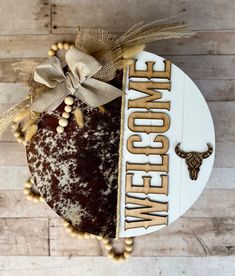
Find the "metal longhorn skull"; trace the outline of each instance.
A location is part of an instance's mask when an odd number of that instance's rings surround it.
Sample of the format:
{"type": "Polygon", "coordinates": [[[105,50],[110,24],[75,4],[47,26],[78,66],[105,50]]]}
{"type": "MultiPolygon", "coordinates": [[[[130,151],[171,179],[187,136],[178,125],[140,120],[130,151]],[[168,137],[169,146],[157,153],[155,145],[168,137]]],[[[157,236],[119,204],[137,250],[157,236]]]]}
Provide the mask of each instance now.
{"type": "Polygon", "coordinates": [[[208,146],[208,150],[204,152],[196,152],[194,151],[190,152],[186,152],[179,148],[181,143],[178,143],[175,148],[175,151],[178,156],[185,159],[185,161],[188,167],[190,178],[191,179],[193,180],[197,180],[201,165],[202,165],[203,159],[205,159],[209,157],[212,154],[213,150],[212,146],[208,143],[207,146],[208,146]]]}

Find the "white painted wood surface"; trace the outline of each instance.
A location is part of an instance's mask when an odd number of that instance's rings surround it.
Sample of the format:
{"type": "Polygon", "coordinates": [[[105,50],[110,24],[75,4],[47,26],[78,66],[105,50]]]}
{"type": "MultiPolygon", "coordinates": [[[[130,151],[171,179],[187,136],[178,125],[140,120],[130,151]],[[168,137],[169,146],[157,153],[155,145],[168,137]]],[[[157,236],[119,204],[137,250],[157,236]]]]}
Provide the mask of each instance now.
{"type": "Polygon", "coordinates": [[[121,1],[109,0],[0,0],[0,108],[1,112],[24,96],[27,90],[21,84],[25,77],[19,74],[19,66],[26,69],[47,56],[47,50],[50,44],[62,40],[73,41],[77,25],[84,27],[101,27],[121,33],[138,20],[149,21],[181,13],[180,17],[191,23],[194,30],[200,31],[190,39],[155,42],[148,46],[148,50],[170,59],[190,76],[200,88],[211,110],[215,126],[217,147],[215,165],[210,179],[203,194],[183,218],[157,233],[137,238],[134,255],[127,263],[115,264],[105,257],[105,249],[95,241],[78,241],[73,239],[64,231],[59,218],[44,204],[34,204],[26,201],[22,192],[22,182],[27,175],[26,161],[23,147],[15,143],[9,130],[1,139],[0,144],[0,276],[51,275],[135,275],[206,275],[234,276],[235,266],[235,237],[235,128],[234,124],[235,100],[235,8],[234,0],[168,0],[164,1],[156,0],[143,1],[137,0],[121,1]]]}

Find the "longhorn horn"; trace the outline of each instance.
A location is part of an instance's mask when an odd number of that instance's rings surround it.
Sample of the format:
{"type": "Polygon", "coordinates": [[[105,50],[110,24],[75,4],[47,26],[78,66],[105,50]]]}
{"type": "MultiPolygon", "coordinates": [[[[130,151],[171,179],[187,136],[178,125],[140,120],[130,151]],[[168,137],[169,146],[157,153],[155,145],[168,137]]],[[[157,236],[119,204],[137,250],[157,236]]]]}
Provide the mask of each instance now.
{"type": "Polygon", "coordinates": [[[208,143],[207,142],[208,150],[202,153],[201,154],[202,158],[205,159],[209,157],[213,152],[213,150],[212,146],[208,143]]]}
{"type": "Polygon", "coordinates": [[[182,143],[178,143],[175,148],[175,151],[178,156],[182,158],[186,158],[187,154],[187,153],[180,149],[180,144],[182,143]]]}

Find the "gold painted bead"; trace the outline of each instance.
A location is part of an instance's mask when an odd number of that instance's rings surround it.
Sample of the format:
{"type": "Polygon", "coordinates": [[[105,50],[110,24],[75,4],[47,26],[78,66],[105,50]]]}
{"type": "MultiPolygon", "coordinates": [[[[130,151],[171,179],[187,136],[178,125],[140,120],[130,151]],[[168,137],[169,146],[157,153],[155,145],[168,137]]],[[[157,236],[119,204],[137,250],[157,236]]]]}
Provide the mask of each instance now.
{"type": "Polygon", "coordinates": [[[64,47],[65,50],[69,50],[70,46],[69,43],[64,43],[63,47],[64,47]]]}
{"type": "Polygon", "coordinates": [[[54,52],[51,48],[48,52],[48,56],[50,57],[55,56],[55,50],[54,52]]]}
{"type": "Polygon", "coordinates": [[[67,104],[64,108],[65,112],[66,112],[70,113],[72,111],[72,107],[68,105],[67,104]]]}
{"type": "Polygon", "coordinates": [[[67,96],[64,100],[65,104],[71,106],[74,102],[74,101],[73,97],[69,96],[67,96]]]}
{"type": "Polygon", "coordinates": [[[67,112],[63,112],[62,115],[63,118],[68,119],[70,116],[71,115],[67,112]]]}
{"type": "Polygon", "coordinates": [[[29,180],[32,185],[34,184],[34,183],[32,176],[29,180]]]}
{"type": "Polygon", "coordinates": [[[60,126],[59,125],[56,129],[57,132],[59,133],[63,133],[64,131],[64,127],[60,126]]]}
{"type": "Polygon", "coordinates": [[[74,45],[70,45],[70,49],[74,48],[75,46],[74,45]]]}
{"type": "Polygon", "coordinates": [[[27,141],[23,140],[22,144],[25,146],[27,145],[27,141]]]}
{"type": "Polygon", "coordinates": [[[51,47],[52,50],[57,51],[58,49],[57,45],[55,44],[54,43],[51,47]]]}
{"type": "Polygon", "coordinates": [[[64,43],[61,42],[57,43],[57,45],[58,49],[62,50],[63,48],[63,44],[64,43]]]}
{"type": "Polygon", "coordinates": [[[102,240],[104,238],[100,236],[96,236],[97,241],[98,240],[102,240]]]}
{"type": "Polygon", "coordinates": [[[68,125],[68,120],[64,118],[61,118],[61,120],[60,118],[58,122],[60,126],[65,127],[68,125]]]}

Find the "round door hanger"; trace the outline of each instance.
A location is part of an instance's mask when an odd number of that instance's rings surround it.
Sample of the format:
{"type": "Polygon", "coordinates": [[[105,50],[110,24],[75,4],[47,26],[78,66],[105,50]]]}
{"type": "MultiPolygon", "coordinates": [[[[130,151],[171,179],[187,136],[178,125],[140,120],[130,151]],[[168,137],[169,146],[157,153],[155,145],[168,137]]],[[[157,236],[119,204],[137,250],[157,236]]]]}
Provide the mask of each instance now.
{"type": "Polygon", "coordinates": [[[123,76],[123,84],[121,74],[117,76],[113,84],[124,90],[122,99],[119,97],[105,105],[105,112],[90,107],[76,98],[72,98],[74,111],[69,122],[65,120],[67,129],[62,133],[57,132],[58,120],[69,107],[70,113],[72,108],[64,102],[53,111],[46,113],[38,124],[36,133],[26,146],[27,158],[32,181],[42,197],[57,214],[76,229],[96,235],[110,238],[142,235],[158,230],[174,221],[190,208],[202,191],[206,184],[213,166],[215,141],[213,123],[208,107],[199,90],[187,75],[169,61],[150,53],[141,52],[136,57],[136,62],[126,69],[123,76]]]}
{"type": "Polygon", "coordinates": [[[213,123],[209,109],[200,91],[191,79],[180,69],[168,60],[153,54],[143,51],[136,58],[136,62],[125,71],[124,78],[124,93],[122,105],[121,136],[119,162],[118,202],[117,211],[117,236],[123,237],[143,235],[157,230],[171,223],[184,214],[194,203],[206,185],[212,169],[214,160],[215,138],[213,123]]]}

